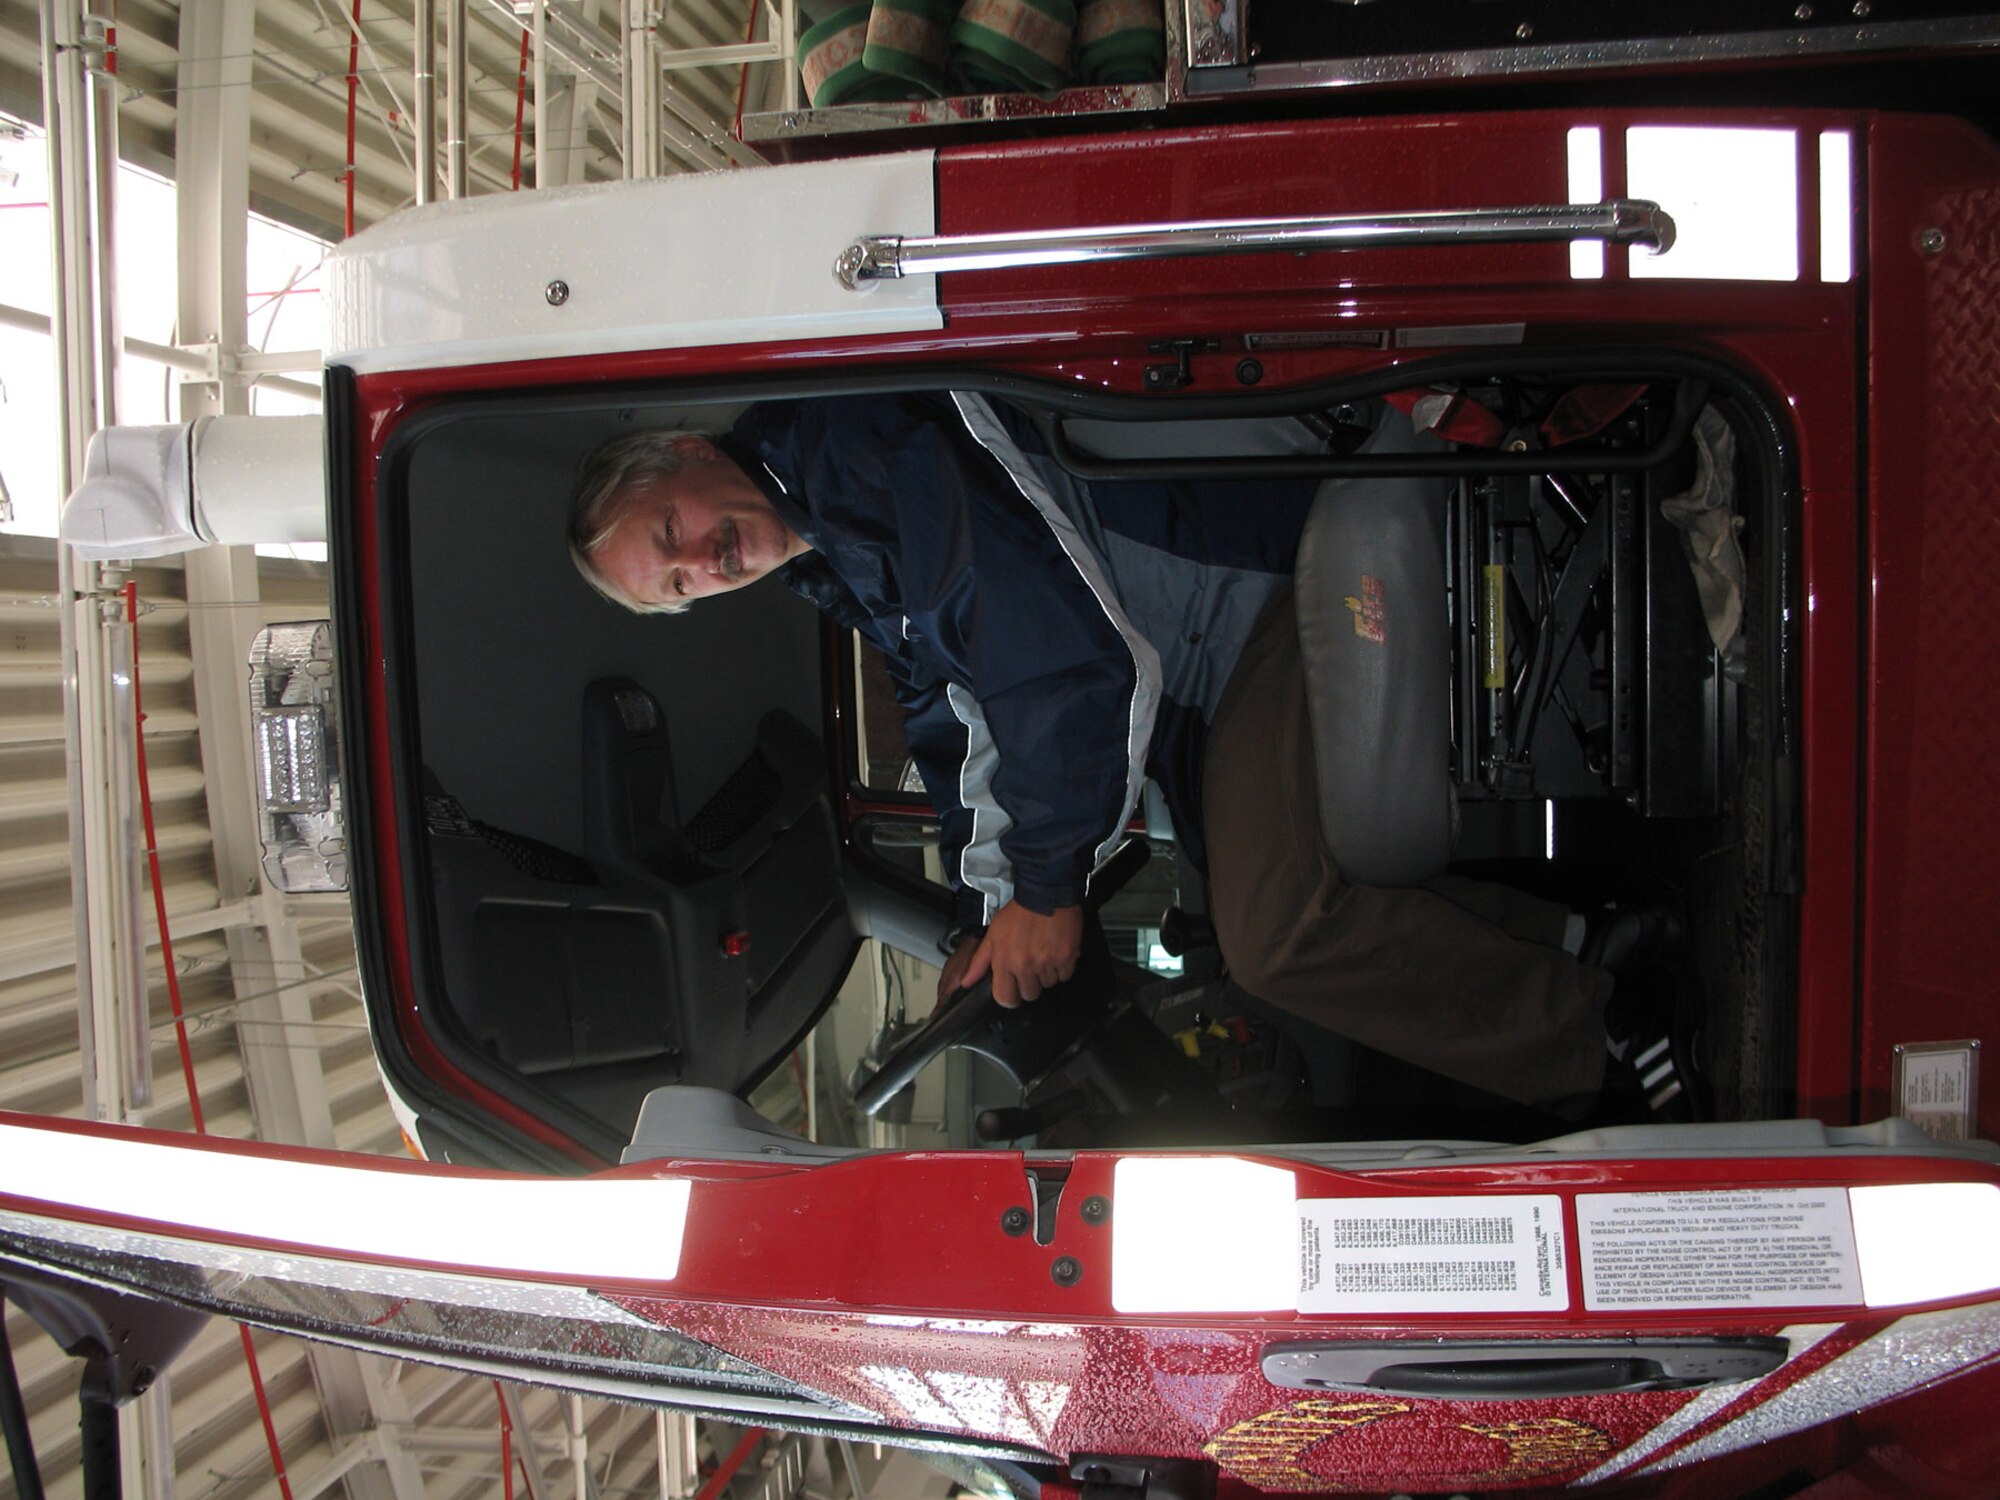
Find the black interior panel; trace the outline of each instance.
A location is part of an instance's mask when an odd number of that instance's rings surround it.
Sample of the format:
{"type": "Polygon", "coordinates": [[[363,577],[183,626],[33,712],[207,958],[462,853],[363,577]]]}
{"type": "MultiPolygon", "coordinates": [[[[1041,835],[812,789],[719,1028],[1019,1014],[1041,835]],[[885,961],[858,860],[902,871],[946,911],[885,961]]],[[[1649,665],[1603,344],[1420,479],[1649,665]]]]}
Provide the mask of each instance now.
{"type": "Polygon", "coordinates": [[[556,410],[492,403],[429,424],[408,454],[406,508],[415,755],[422,769],[428,906],[419,948],[432,958],[420,981],[439,1041],[512,1098],[615,1155],[648,1088],[676,1081],[743,1090],[778,1062],[836,989],[853,956],[822,744],[824,645],[818,613],[776,582],[708,602],[683,616],[636,616],[597,596],[572,568],[563,531],[566,500],[581,459],[602,441],[642,426],[725,429],[740,405],[556,410]]]}

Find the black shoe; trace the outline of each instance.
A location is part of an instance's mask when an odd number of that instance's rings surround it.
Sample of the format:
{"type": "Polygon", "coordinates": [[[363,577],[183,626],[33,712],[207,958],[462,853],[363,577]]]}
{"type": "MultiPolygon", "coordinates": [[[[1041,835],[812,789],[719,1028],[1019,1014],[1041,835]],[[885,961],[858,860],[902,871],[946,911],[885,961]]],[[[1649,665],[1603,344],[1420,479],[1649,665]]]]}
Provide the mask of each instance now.
{"type": "Polygon", "coordinates": [[[1698,1118],[1687,1077],[1688,1070],[1677,1055],[1670,1032],[1649,1037],[1625,1062],[1635,1074],[1649,1114],[1661,1122],[1687,1122],[1698,1118]]]}
{"type": "Polygon", "coordinates": [[[1712,1117],[1707,1087],[1695,1056],[1700,1016],[1680,977],[1659,968],[1640,975],[1622,975],[1607,1006],[1605,1021],[1607,1047],[1612,1056],[1607,1085],[1643,1104],[1645,1118],[1664,1123],[1683,1123],[1712,1117]]]}
{"type": "Polygon", "coordinates": [[[1585,936],[1578,956],[1581,963],[1614,972],[1676,957],[1686,942],[1686,930],[1677,912],[1661,906],[1638,905],[1607,908],[1586,918],[1585,936]]]}

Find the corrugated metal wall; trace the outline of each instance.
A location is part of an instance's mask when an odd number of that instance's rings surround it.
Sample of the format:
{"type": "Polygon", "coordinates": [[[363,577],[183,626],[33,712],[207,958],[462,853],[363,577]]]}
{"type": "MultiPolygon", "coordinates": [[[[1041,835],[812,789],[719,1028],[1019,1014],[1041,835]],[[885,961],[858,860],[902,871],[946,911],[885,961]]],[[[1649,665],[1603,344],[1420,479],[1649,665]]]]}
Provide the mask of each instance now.
{"type": "MultiPolygon", "coordinates": [[[[74,1117],[84,1114],[84,1063],[80,1052],[54,547],[38,539],[0,538],[0,615],[7,633],[0,682],[0,1020],[0,1108],[74,1117]]],[[[140,569],[139,661],[161,870],[189,1027],[190,1053],[211,1131],[233,1136],[255,1136],[243,1075],[224,935],[200,929],[218,904],[206,811],[182,575],[177,565],[140,569]]],[[[177,1460],[185,1496],[257,1488],[249,1460],[259,1456],[241,1445],[258,1427],[241,1349],[231,1328],[214,1324],[175,1369],[177,1460]]],[[[54,1497],[81,1490],[75,1395],[80,1370],[29,1319],[10,1306],[7,1322],[45,1478],[54,1497]]],[[[154,935],[148,965],[154,1098],[143,1122],[185,1131],[192,1124],[168,1006],[165,972],[154,935]]],[[[266,1379],[284,1438],[303,1455],[326,1442],[318,1405],[298,1352],[269,1345],[266,1379]]],[[[334,972],[352,966],[344,922],[318,923],[310,944],[317,963],[334,972]]],[[[354,1017],[352,999],[329,986],[314,1011],[328,1023],[327,1039],[346,1038],[354,1017]]],[[[356,1098],[351,1112],[356,1144],[381,1143],[381,1100],[356,1098]]],[[[247,1038],[254,1045],[290,1045],[292,1038],[247,1038]]]]}
{"type": "MultiPolygon", "coordinates": [[[[388,1154],[404,1149],[374,1068],[362,1019],[345,907],[336,899],[287,903],[277,961],[257,964],[254,922],[274,916],[217,887],[214,829],[201,745],[236,716],[196,702],[199,645],[191,639],[186,570],[171,560],[136,571],[143,611],[138,636],[147,750],[174,956],[207,1129],[220,1135],[284,1139],[298,1112],[252,1085],[274,1059],[322,1090],[334,1146],[388,1154]]],[[[0,1110],[83,1115],[55,549],[51,542],[0,535],[0,1110]]],[[[339,235],[346,211],[349,36],[357,16],[354,222],[362,228],[412,199],[412,0],[254,0],[249,163],[252,208],[327,238],[339,235]]],[[[255,1341],[293,1500],[346,1489],[352,1500],[472,1500],[501,1494],[499,1399],[492,1382],[258,1335],[255,1341]]],[[[236,1330],[214,1322],[169,1374],[172,1482],[147,1475],[127,1450],[130,1500],[224,1500],[280,1494],[236,1330]]],[[[660,1493],[654,1413],[583,1401],[581,1445],[572,1443],[569,1398],[517,1391],[515,1443],[547,1468],[542,1495],[660,1493]],[[580,1486],[573,1455],[581,1448],[589,1478],[580,1486]]],[[[553,10],[564,52],[550,60],[551,99],[560,102],[544,181],[588,181],[621,175],[615,3],[583,0],[553,10]]],[[[469,12],[468,147],[471,192],[507,190],[518,150],[525,185],[537,182],[534,129],[516,127],[525,10],[499,0],[473,0],[469,12]]],[[[119,125],[123,155],[173,177],[182,24],[192,0],[117,0],[119,125]]],[[[82,1490],[75,1398],[79,1367],[11,1305],[5,1317],[50,1495],[68,1500],[82,1490]]],[[[742,74],[735,65],[672,73],[664,134],[667,171],[755,160],[725,138],[742,74]]],[[[134,1118],[169,1130],[192,1127],[149,896],[141,893],[148,957],[152,1101],[134,1118]]],[[[0,2],[0,112],[41,120],[41,31],[37,5],[0,2]]],[[[324,612],[325,579],[312,565],[268,562],[257,568],[253,605],[206,596],[200,606],[273,620],[324,612]]],[[[744,0],[681,0],[661,8],[660,36],[667,48],[741,42],[752,7],[744,0]]],[[[736,1441],[726,1426],[689,1439],[698,1454],[736,1441]]],[[[787,1462],[764,1472],[796,1487],[787,1462]]],[[[515,1489],[525,1494],[531,1464],[520,1462],[515,1489]]],[[[16,1492],[0,1465],[0,1500],[16,1492]]],[[[33,292],[0,298],[44,306],[33,292]]]]}
{"type": "MultiPolygon", "coordinates": [[[[210,1133],[242,1138],[263,1137],[246,1082],[246,1051],[288,1048],[318,1064],[339,1148],[375,1154],[405,1149],[374,1067],[361,1012],[344,901],[294,902],[299,961],[261,974],[233,974],[215,875],[183,571],[171,560],[139,568],[141,695],[162,873],[194,1071],[210,1133]],[[237,990],[243,981],[307,996],[306,1020],[281,1025],[242,1016],[261,996],[237,990]]],[[[54,544],[37,539],[0,536],[0,1109],[78,1117],[84,1114],[74,950],[54,544]]],[[[429,1367],[315,1351],[296,1339],[258,1334],[254,1342],[294,1500],[344,1481],[356,1500],[467,1500],[502,1493],[499,1400],[492,1382],[429,1367]],[[372,1407],[334,1431],[343,1393],[324,1388],[339,1379],[372,1395],[372,1407]],[[343,1469],[348,1455],[371,1442],[395,1456],[403,1481],[378,1457],[343,1469]]],[[[214,1320],[169,1372],[174,1494],[181,1500],[239,1500],[280,1493],[237,1331],[214,1320]]],[[[82,1491],[76,1397],[80,1367],[12,1305],[5,1320],[51,1500],[74,1500],[82,1491]]],[[[600,1494],[659,1493],[653,1413],[588,1400],[582,1404],[590,1482],[600,1494]]],[[[150,901],[146,908],[153,1101],[137,1118],[167,1130],[192,1126],[150,901]]],[[[517,1449],[532,1443],[548,1469],[551,1493],[574,1493],[566,1397],[523,1391],[517,1449]]],[[[294,562],[265,562],[251,609],[261,622],[325,612],[323,568],[294,562]]],[[[16,1494],[11,1476],[0,1468],[0,1498],[16,1494]]]]}

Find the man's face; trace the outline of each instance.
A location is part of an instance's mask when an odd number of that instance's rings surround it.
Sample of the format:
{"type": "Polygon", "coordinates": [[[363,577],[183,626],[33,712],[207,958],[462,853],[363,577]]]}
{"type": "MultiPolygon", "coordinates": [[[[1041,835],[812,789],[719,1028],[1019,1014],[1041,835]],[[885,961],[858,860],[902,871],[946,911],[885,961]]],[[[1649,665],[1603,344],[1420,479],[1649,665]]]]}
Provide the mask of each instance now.
{"type": "Polygon", "coordinates": [[[621,494],[618,520],[592,557],[601,574],[640,603],[659,603],[726,592],[753,581],[809,549],[781,520],[764,495],[735,464],[704,439],[689,436],[675,444],[685,466],[673,474],[655,476],[629,484],[621,494]]]}

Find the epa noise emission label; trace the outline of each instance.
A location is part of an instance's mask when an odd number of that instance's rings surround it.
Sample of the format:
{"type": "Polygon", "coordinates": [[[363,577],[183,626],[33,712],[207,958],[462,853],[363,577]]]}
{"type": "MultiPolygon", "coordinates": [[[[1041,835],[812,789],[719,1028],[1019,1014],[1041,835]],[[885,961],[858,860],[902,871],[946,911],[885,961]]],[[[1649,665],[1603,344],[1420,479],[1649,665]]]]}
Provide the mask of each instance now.
{"type": "Polygon", "coordinates": [[[1441,1312],[1562,1311],[1570,1305],[1560,1198],[1554,1194],[1310,1200],[1300,1201],[1300,1312],[1441,1312]]]}
{"type": "Polygon", "coordinates": [[[1847,1190],[1839,1187],[1579,1195],[1576,1200],[1586,1309],[1630,1309],[1812,1307],[1860,1303],[1862,1296],[1847,1190]]]}

